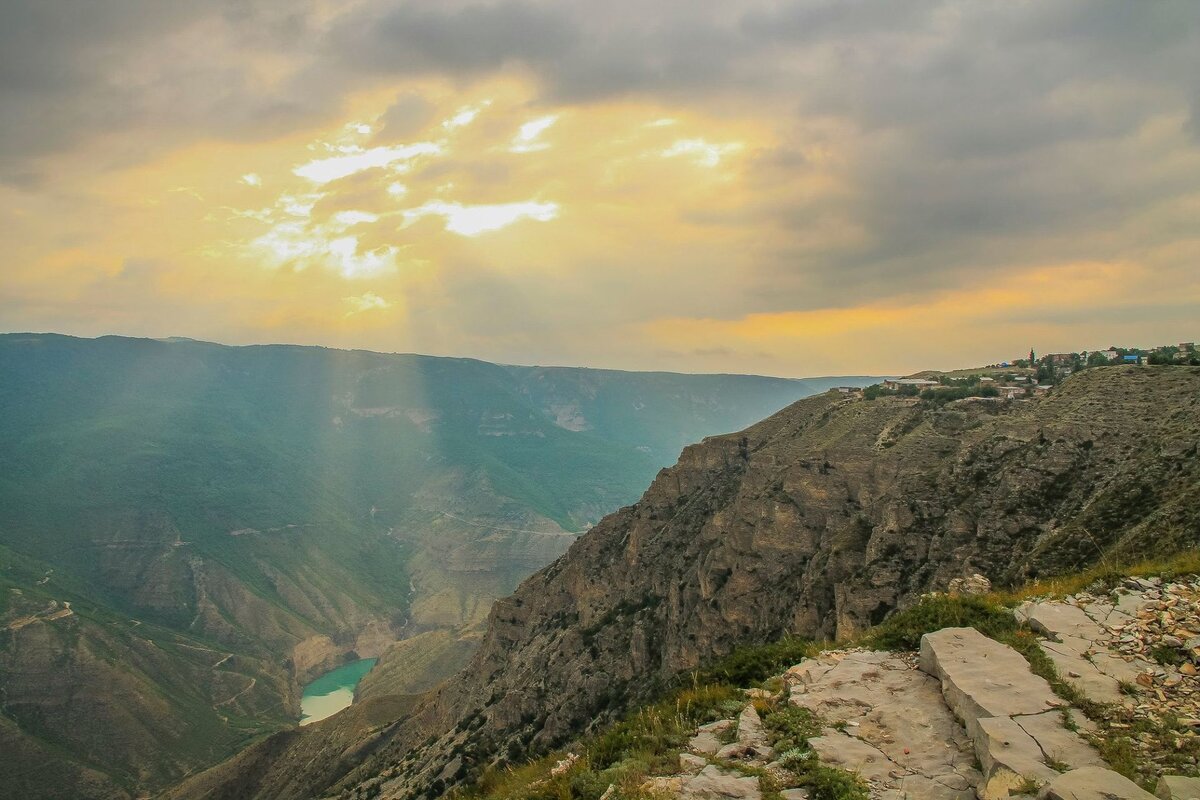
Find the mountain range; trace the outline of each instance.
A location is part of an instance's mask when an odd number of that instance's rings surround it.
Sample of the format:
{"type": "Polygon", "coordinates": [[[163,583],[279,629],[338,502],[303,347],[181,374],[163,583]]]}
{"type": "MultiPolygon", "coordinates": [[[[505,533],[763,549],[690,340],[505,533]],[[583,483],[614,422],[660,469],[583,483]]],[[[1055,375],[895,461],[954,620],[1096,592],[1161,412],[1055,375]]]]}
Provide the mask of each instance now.
{"type": "Polygon", "coordinates": [[[464,671],[420,697],[377,694],[325,722],[268,738],[230,761],[192,778],[169,794],[174,798],[437,798],[497,765],[520,763],[613,721],[690,672],[740,646],[796,637],[850,638],[960,577],[981,573],[1001,588],[1102,563],[1127,562],[1200,546],[1200,368],[1168,367],[1106,367],[1073,375],[1046,396],[1028,399],[973,397],[945,403],[908,396],[847,396],[833,392],[798,402],[740,433],[714,437],[685,449],[677,465],[659,474],[639,501],[606,517],[510,596],[494,603],[482,642],[464,671]]]}
{"type": "Polygon", "coordinates": [[[362,693],[391,715],[465,664],[479,643],[492,601],[568,550],[579,534],[630,501],[691,441],[740,428],[795,401],[839,385],[866,385],[873,377],[792,379],[507,366],[472,360],[287,346],[231,347],[195,341],[12,334],[0,336],[0,748],[0,795],[8,797],[127,797],[160,791],[275,731],[293,737],[301,684],[351,658],[384,656],[362,693]]]}

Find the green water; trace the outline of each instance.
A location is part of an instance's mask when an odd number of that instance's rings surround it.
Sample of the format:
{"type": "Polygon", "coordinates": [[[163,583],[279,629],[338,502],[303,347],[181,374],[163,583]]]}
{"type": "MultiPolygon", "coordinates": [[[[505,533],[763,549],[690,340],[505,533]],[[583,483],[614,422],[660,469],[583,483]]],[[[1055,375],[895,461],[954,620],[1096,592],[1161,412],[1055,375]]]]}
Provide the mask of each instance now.
{"type": "Polygon", "coordinates": [[[374,665],[377,659],[371,658],[356,661],[342,666],[324,674],[304,687],[301,702],[302,715],[299,725],[304,725],[324,719],[351,705],[353,701],[355,687],[374,665]]]}

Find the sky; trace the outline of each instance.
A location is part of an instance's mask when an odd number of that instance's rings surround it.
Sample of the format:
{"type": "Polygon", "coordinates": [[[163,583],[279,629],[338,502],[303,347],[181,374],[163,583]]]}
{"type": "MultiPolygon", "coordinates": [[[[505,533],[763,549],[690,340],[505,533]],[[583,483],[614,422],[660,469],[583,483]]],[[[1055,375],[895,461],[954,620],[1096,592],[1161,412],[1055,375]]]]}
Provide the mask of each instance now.
{"type": "Polygon", "coordinates": [[[0,330],[197,338],[234,344],[280,342],[463,356],[510,363],[787,375],[892,374],[997,362],[1026,354],[1200,339],[1200,4],[1192,0],[729,0],[565,2],[423,0],[0,0],[0,330]]]}

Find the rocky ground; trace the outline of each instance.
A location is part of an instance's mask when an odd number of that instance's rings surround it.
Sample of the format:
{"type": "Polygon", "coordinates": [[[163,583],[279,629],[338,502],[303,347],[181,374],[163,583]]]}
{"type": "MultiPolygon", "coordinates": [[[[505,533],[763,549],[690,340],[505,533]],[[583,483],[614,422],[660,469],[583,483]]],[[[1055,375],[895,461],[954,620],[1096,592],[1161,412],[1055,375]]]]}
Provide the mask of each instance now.
{"type": "Polygon", "coordinates": [[[1057,599],[1032,599],[1012,610],[1017,619],[1038,634],[1041,650],[1053,665],[1049,682],[1022,653],[971,628],[947,628],[924,635],[919,653],[846,649],[826,652],[797,664],[761,689],[752,689],[740,715],[697,728],[675,774],[650,779],[643,787],[647,794],[684,800],[863,799],[998,800],[1016,795],[1065,800],[1151,800],[1150,786],[1162,800],[1200,799],[1200,675],[1200,580],[1136,579],[1112,591],[1095,590],[1057,599]],[[794,720],[808,719],[810,727],[797,738],[794,720]]]}

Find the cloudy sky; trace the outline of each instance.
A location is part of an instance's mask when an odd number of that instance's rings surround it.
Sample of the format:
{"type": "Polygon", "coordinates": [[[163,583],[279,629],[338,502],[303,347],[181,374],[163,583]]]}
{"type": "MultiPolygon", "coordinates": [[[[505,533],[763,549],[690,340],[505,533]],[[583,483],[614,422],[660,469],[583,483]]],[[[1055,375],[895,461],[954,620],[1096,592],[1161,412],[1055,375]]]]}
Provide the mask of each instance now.
{"type": "Polygon", "coordinates": [[[844,0],[568,2],[422,0],[0,0],[0,330],[194,337],[231,343],[290,342],[467,356],[505,362],[778,374],[889,373],[991,362],[1024,353],[1195,340],[1200,334],[1200,3],[1190,0],[844,0]]]}

